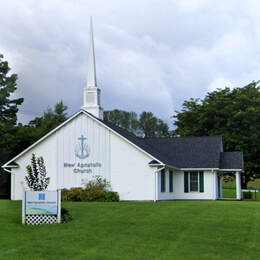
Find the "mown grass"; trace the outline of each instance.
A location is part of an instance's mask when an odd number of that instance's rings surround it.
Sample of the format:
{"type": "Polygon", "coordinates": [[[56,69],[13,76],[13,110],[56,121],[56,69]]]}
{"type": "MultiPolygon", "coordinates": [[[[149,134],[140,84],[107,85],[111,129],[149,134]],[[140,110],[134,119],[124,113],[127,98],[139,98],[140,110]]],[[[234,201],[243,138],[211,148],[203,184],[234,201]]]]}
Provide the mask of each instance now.
{"type": "Polygon", "coordinates": [[[0,204],[0,259],[256,259],[260,258],[260,202],[230,201],[179,201],[152,203],[138,202],[102,203],[67,202],[63,204],[73,215],[74,220],[68,224],[31,226],[21,225],[21,202],[2,200],[0,204]]]}
{"type": "MultiPolygon", "coordinates": [[[[223,182],[223,197],[226,198],[236,198],[236,185],[235,178],[231,181],[227,182],[223,182]]],[[[252,192],[251,196],[252,200],[258,200],[260,201],[260,179],[255,179],[254,181],[250,181],[248,184],[248,188],[246,189],[253,190],[258,190],[259,192],[252,192]]],[[[242,193],[242,198],[244,198],[244,193],[242,193]]]]}

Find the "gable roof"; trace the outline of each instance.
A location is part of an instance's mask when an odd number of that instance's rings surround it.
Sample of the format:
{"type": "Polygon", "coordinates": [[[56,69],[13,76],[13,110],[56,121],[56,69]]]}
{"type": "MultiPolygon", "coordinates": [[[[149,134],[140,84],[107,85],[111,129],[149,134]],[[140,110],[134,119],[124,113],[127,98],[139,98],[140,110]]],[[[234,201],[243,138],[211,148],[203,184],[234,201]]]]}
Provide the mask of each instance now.
{"type": "Polygon", "coordinates": [[[49,136],[58,130],[81,113],[89,115],[93,119],[100,122],[100,123],[128,141],[142,151],[151,156],[153,160],[163,165],[164,164],[171,167],[182,169],[198,168],[233,169],[238,169],[243,170],[243,153],[239,152],[223,152],[222,136],[191,137],[156,138],[141,138],[122,128],[102,120],[83,110],[81,110],[57,127],[12,159],[2,166],[3,168],[7,167],[11,167],[11,162],[13,162],[29,150],[44,140],[49,136]]]}
{"type": "Polygon", "coordinates": [[[31,149],[46,139],[65,125],[71,121],[80,114],[84,114],[89,116],[111,130],[118,135],[128,140],[131,144],[135,146],[142,151],[150,156],[151,156],[151,158],[159,161],[159,163],[163,165],[163,164],[159,159],[155,158],[154,157],[153,155],[148,153],[145,149],[143,149],[139,142],[135,142],[134,139],[137,138],[135,135],[122,128],[115,126],[111,125],[113,124],[106,123],[102,120],[94,116],[90,113],[84,110],[80,110],[54,129],[52,130],[30,146],[13,158],[0,167],[5,168],[12,168],[17,167],[17,163],[14,167],[14,162],[24,154],[31,149]]]}

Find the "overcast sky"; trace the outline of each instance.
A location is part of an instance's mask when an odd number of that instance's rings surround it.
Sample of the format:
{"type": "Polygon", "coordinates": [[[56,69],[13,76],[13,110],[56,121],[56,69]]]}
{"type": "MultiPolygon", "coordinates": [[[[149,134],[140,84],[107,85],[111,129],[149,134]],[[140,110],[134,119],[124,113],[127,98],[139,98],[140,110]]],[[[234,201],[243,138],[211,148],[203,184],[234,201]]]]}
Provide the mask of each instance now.
{"type": "Polygon", "coordinates": [[[12,69],[19,76],[17,95],[26,99],[20,109],[19,119],[24,122],[41,115],[48,106],[52,107],[61,99],[69,108],[69,115],[78,111],[82,105],[83,88],[86,84],[89,30],[89,18],[93,16],[97,77],[98,85],[101,89],[101,102],[105,110],[119,109],[138,112],[151,111],[157,116],[169,122],[175,110],[180,110],[184,100],[205,96],[207,92],[226,87],[240,87],[260,78],[260,2],[256,0],[141,0],[52,0],[2,0],[0,4],[0,50],[12,69]]]}

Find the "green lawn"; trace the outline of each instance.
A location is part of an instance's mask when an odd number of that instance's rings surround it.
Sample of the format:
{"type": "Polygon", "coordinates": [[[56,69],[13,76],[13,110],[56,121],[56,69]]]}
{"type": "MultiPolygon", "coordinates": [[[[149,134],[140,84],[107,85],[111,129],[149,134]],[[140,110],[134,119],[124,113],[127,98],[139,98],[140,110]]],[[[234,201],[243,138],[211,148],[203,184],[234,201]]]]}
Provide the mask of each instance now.
{"type": "MultiPolygon", "coordinates": [[[[236,198],[236,185],[235,178],[231,181],[227,182],[223,182],[223,197],[226,198],[236,198]]],[[[248,184],[248,185],[247,189],[252,190],[258,190],[259,192],[256,193],[252,192],[252,200],[258,200],[260,201],[260,180],[259,178],[252,181],[251,180],[248,184]]],[[[242,198],[244,198],[244,193],[242,193],[242,198]]]]}
{"type": "Polygon", "coordinates": [[[70,211],[74,218],[71,223],[56,225],[27,226],[21,224],[21,202],[0,200],[0,259],[109,259],[260,259],[260,202],[232,201],[179,201],[152,203],[140,202],[100,203],[69,202],[62,204],[70,211]]]}
{"type": "Polygon", "coordinates": [[[236,189],[234,188],[223,188],[223,197],[226,198],[236,198],[236,189]]]}

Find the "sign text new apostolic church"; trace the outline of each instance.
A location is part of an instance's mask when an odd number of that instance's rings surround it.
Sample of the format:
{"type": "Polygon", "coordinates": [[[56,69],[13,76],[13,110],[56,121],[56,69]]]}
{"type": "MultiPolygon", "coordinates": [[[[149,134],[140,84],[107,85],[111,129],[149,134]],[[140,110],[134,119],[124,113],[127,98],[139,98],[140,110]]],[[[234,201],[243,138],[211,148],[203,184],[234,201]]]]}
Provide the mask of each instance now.
{"type": "Polygon", "coordinates": [[[92,173],[92,168],[102,167],[102,164],[97,162],[95,163],[70,163],[64,162],[64,167],[69,167],[73,168],[73,172],[76,173],[92,173]]]}
{"type": "MultiPolygon", "coordinates": [[[[99,162],[85,162],[87,163],[77,162],[79,163],[64,162],[64,167],[67,168],[71,168],[73,169],[73,173],[91,173],[93,172],[92,169],[102,167],[102,164],[99,162]]],[[[80,159],[82,160],[88,158],[90,154],[90,149],[89,145],[84,141],[88,139],[82,135],[78,138],[79,142],[75,145],[75,157],[80,159]]]]}

